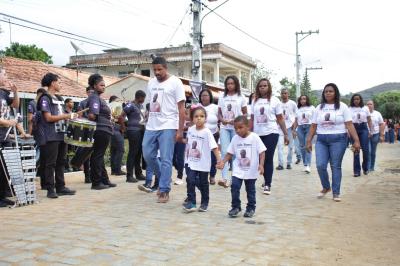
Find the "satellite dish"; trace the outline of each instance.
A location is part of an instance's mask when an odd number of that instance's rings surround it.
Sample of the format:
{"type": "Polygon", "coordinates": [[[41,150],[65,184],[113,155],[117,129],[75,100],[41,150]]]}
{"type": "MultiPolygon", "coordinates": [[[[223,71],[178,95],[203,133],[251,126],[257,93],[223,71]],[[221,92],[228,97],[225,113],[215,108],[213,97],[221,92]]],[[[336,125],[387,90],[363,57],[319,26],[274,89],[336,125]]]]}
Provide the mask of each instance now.
{"type": "Polygon", "coordinates": [[[74,49],[76,54],[80,53],[80,54],[84,55],[88,54],[84,51],[77,45],[71,41],[70,42],[71,44],[74,49]]]}

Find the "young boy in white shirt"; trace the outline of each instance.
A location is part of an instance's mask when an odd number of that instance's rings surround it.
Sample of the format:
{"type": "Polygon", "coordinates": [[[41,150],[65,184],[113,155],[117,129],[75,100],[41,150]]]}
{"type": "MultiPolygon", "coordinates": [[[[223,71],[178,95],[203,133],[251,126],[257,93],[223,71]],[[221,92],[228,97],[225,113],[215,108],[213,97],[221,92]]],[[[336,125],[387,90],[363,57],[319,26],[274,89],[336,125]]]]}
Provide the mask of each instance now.
{"type": "Polygon", "coordinates": [[[266,148],[262,141],[258,135],[250,131],[249,126],[249,122],[246,116],[238,116],[234,121],[234,126],[236,134],[233,138],[229,146],[223,161],[218,164],[218,168],[222,169],[225,163],[227,162],[235,156],[233,163],[233,168],[231,189],[232,203],[232,208],[228,214],[231,217],[237,217],[241,211],[240,190],[244,180],[247,195],[248,202],[244,216],[250,218],[254,216],[256,205],[256,194],[255,183],[259,174],[263,176],[264,168],[265,154],[266,148]]]}

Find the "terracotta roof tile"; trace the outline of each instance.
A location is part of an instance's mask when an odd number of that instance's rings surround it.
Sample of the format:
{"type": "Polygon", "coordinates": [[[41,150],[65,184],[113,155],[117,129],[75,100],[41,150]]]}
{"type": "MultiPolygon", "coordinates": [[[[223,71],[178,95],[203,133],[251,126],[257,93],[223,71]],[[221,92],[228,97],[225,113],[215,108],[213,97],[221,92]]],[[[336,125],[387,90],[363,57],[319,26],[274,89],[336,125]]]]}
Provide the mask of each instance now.
{"type": "MultiPolygon", "coordinates": [[[[8,79],[12,81],[17,87],[20,92],[36,93],[36,91],[40,86],[41,80],[44,75],[49,72],[56,73],[60,78],[61,88],[61,94],[65,96],[82,97],[86,98],[86,90],[88,77],[93,73],[85,72],[79,72],[78,79],[78,83],[76,80],[76,71],[71,69],[46,64],[39,61],[32,61],[9,57],[5,57],[0,60],[0,65],[5,69],[8,79]]],[[[103,76],[107,85],[115,82],[120,78],[107,76],[103,76]]]]}

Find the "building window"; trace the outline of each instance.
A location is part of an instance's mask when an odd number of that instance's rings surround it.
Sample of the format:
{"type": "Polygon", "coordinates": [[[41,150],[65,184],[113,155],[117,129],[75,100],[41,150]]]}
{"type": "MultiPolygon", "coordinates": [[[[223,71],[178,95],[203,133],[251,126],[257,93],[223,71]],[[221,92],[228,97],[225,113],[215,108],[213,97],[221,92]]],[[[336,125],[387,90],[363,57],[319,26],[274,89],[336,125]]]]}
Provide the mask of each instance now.
{"type": "Polygon", "coordinates": [[[141,75],[144,76],[150,77],[150,70],[148,69],[143,69],[145,70],[141,70],[141,75]]]}
{"type": "Polygon", "coordinates": [[[127,71],[122,71],[118,72],[118,77],[121,78],[125,77],[129,74],[128,73],[127,71]]]}

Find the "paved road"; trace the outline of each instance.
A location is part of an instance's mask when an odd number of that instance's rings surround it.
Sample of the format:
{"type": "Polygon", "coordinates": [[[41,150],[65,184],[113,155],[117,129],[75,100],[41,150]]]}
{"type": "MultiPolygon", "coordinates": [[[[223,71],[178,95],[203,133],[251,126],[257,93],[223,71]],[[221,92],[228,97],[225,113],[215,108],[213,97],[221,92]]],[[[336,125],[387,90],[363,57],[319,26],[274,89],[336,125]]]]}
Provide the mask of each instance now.
{"type": "Polygon", "coordinates": [[[35,205],[13,209],[0,209],[0,265],[55,265],[59,264],[112,265],[344,265],[400,265],[399,253],[400,247],[400,175],[390,172],[384,172],[386,168],[400,168],[400,144],[384,144],[379,146],[378,161],[378,171],[370,175],[357,178],[352,177],[352,166],[351,152],[347,151],[344,163],[344,176],[342,184],[342,203],[335,203],[329,197],[319,200],[315,197],[321,186],[314,167],[312,173],[308,175],[301,172],[302,166],[296,166],[291,170],[284,170],[276,173],[271,196],[261,194],[261,180],[258,180],[256,216],[252,219],[240,218],[233,219],[226,217],[230,204],[230,191],[213,185],[210,191],[210,204],[208,213],[182,213],[181,203],[185,196],[185,186],[174,186],[170,202],[166,204],[156,203],[156,196],[138,191],[136,184],[128,184],[119,176],[111,179],[118,184],[117,188],[101,191],[93,191],[83,183],[83,174],[68,175],[67,183],[78,191],[77,196],[65,197],[54,200],[47,199],[44,192],[40,191],[41,202],[35,205]]]}

